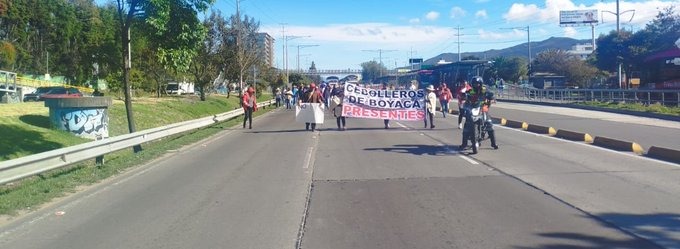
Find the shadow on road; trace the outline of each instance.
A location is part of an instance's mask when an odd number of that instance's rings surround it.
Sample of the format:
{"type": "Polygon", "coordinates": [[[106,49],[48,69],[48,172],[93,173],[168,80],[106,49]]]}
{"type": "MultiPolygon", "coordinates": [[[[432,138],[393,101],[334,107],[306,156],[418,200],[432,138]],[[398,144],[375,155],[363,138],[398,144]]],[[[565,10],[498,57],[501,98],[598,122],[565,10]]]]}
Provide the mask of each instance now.
{"type": "Polygon", "coordinates": [[[394,145],[394,147],[388,148],[369,148],[363,149],[369,151],[380,151],[400,153],[404,153],[418,155],[449,155],[457,153],[455,150],[451,150],[450,146],[428,145],[419,144],[417,145],[394,145]]]}
{"type": "Polygon", "coordinates": [[[553,249],[572,248],[576,249],[603,248],[616,248],[627,249],[650,248],[677,248],[680,243],[680,214],[666,213],[648,214],[604,213],[595,215],[603,220],[645,239],[633,238],[618,240],[577,233],[537,233],[538,236],[565,241],[562,243],[557,243],[541,245],[537,247],[513,247],[520,249],[530,248],[535,249],[553,249]],[[647,238],[655,242],[646,240],[647,238]]]}

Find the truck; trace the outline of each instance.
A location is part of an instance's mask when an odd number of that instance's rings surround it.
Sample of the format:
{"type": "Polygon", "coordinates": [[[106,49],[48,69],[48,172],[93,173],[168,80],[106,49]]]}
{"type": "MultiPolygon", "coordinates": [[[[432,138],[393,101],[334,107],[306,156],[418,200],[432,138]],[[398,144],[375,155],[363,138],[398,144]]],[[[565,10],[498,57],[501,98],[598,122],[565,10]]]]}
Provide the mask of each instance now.
{"type": "Polygon", "coordinates": [[[176,95],[191,94],[195,94],[194,83],[188,82],[168,82],[165,89],[167,94],[176,95]]]}

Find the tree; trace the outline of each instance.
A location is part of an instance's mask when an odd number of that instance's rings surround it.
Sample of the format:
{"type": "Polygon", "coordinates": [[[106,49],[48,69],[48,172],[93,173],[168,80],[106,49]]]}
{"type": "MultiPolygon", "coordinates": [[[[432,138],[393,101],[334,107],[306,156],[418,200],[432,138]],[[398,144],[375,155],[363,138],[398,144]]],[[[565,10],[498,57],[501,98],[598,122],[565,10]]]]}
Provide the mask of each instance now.
{"type": "Polygon", "coordinates": [[[497,57],[493,59],[491,67],[486,70],[485,75],[495,78],[502,78],[506,80],[517,82],[519,78],[527,75],[526,60],[521,57],[514,57],[510,58],[502,57],[497,57]]]}
{"type": "Polygon", "coordinates": [[[599,69],[610,71],[616,71],[619,63],[622,63],[626,71],[637,70],[648,67],[644,60],[649,55],[672,48],[675,40],[678,39],[678,30],[680,30],[680,15],[677,14],[674,7],[669,7],[659,12],[654,20],[647,24],[645,28],[635,33],[629,31],[623,30],[619,32],[613,31],[607,35],[603,35],[598,38],[597,45],[597,49],[594,54],[594,62],[599,69]]]}
{"type": "MultiPolygon", "coordinates": [[[[230,31],[231,37],[227,37],[230,48],[226,51],[227,55],[225,58],[231,58],[233,63],[227,64],[227,71],[235,72],[238,76],[239,88],[243,89],[244,76],[257,64],[259,57],[257,42],[257,32],[259,29],[260,23],[253,18],[251,18],[245,15],[243,21],[238,10],[236,15],[231,15],[230,22],[231,29],[230,31]]],[[[240,91],[238,96],[241,96],[242,91],[240,91]]]]}
{"type": "Polygon", "coordinates": [[[1,43],[0,41],[0,69],[9,70],[11,71],[15,63],[16,59],[16,50],[14,46],[10,43],[6,41],[2,41],[1,43]]]}
{"type": "Polygon", "coordinates": [[[361,62],[362,72],[362,77],[363,81],[369,82],[373,82],[378,78],[380,77],[381,73],[387,70],[385,66],[373,60],[374,61],[370,61],[362,63],[361,62]]]}
{"type": "Polygon", "coordinates": [[[466,56],[461,59],[462,61],[469,60],[478,60],[482,59],[478,57],[473,55],[469,55],[467,56],[466,56]]]}
{"type": "Polygon", "coordinates": [[[550,72],[565,76],[570,84],[576,86],[583,87],[587,85],[588,81],[597,75],[598,70],[584,61],[576,57],[569,54],[565,51],[551,49],[538,54],[532,64],[532,69],[539,72],[550,72]]]}
{"type": "Polygon", "coordinates": [[[289,75],[289,81],[294,85],[307,84],[311,83],[311,80],[301,74],[297,73],[292,73],[290,74],[289,75]]]}
{"type": "Polygon", "coordinates": [[[631,59],[628,47],[632,34],[627,31],[622,31],[618,33],[616,31],[612,31],[607,35],[601,35],[597,41],[597,48],[594,53],[596,58],[595,61],[595,65],[600,69],[612,72],[613,71],[617,71],[618,63],[631,64],[631,59]]]}
{"type": "Polygon", "coordinates": [[[217,78],[222,66],[220,59],[220,54],[221,50],[226,48],[221,43],[223,33],[220,32],[226,24],[225,20],[219,12],[212,11],[210,17],[203,21],[203,27],[207,32],[204,40],[198,48],[198,56],[191,62],[191,73],[194,77],[196,86],[199,89],[201,101],[206,101],[205,94],[206,87],[214,87],[210,84],[217,78]]]}
{"type": "MultiPolygon", "coordinates": [[[[118,17],[121,33],[122,54],[124,59],[123,74],[123,89],[125,97],[125,103],[128,122],[128,128],[131,133],[136,131],[132,107],[130,81],[131,57],[130,45],[131,41],[130,33],[132,25],[138,20],[143,21],[155,28],[158,37],[177,38],[169,41],[187,41],[169,49],[160,48],[160,56],[166,64],[181,68],[189,63],[192,53],[190,48],[185,47],[200,36],[195,28],[197,23],[196,12],[207,9],[212,0],[178,0],[164,1],[142,0],[116,0],[117,6],[118,17]]],[[[133,148],[135,152],[141,151],[141,146],[138,145],[133,148]]]]}

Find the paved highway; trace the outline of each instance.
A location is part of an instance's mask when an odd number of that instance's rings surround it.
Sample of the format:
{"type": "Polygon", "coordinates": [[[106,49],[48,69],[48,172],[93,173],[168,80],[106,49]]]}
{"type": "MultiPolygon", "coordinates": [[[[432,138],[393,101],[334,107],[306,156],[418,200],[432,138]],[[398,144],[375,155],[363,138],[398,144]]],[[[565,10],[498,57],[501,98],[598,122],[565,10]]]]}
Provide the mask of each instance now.
{"type": "MultiPolygon", "coordinates": [[[[254,129],[227,128],[219,135],[178,151],[172,151],[165,157],[78,193],[0,227],[0,248],[363,248],[680,248],[680,167],[675,164],[497,126],[500,150],[492,150],[487,142],[476,156],[456,151],[461,136],[454,116],[436,118],[437,129],[423,129],[421,122],[392,122],[392,129],[384,130],[382,120],[348,119],[348,130],[336,132],[334,122],[328,122],[317,132],[304,131],[304,124],[295,123],[292,111],[279,109],[255,119],[254,129]]],[[[570,124],[593,128],[592,123],[607,122],[613,127],[636,130],[648,124],[602,121],[594,117],[570,124]]],[[[539,118],[543,115],[572,115],[555,109],[549,114],[527,110],[527,117],[539,118]]],[[[678,134],[678,128],[664,127],[669,130],[678,134]]],[[[506,106],[508,113],[518,111],[506,106]]]]}

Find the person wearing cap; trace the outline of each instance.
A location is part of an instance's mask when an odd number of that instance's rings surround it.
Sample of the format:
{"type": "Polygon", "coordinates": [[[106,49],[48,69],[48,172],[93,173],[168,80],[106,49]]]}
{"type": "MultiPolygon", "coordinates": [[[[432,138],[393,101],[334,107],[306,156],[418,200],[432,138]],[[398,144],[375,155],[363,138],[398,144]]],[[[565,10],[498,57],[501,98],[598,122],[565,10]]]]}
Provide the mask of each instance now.
{"type": "Polygon", "coordinates": [[[437,97],[435,93],[434,94],[435,89],[433,85],[429,85],[426,89],[428,93],[427,94],[425,99],[426,115],[424,120],[425,126],[426,129],[427,127],[427,120],[429,116],[430,124],[430,129],[431,129],[435,128],[434,121],[434,116],[436,108],[437,97]]]}
{"type": "MultiPolygon", "coordinates": [[[[318,90],[315,83],[311,83],[308,89],[304,94],[303,98],[298,102],[302,103],[322,103],[324,102],[322,93],[318,90]]],[[[310,130],[310,124],[311,126],[311,131],[315,131],[316,129],[316,123],[306,123],[306,130],[310,130]]]]}
{"type": "Polygon", "coordinates": [[[242,98],[242,102],[241,103],[244,109],[244,114],[243,127],[245,130],[246,122],[247,120],[249,123],[249,129],[252,129],[252,116],[253,112],[257,111],[257,103],[256,98],[255,91],[253,87],[248,87],[245,93],[242,98]]]}

